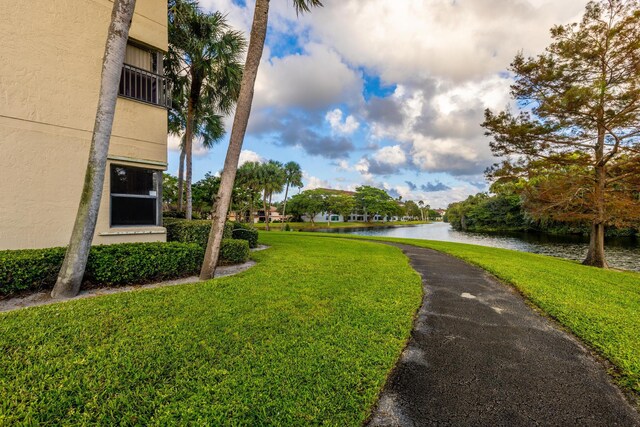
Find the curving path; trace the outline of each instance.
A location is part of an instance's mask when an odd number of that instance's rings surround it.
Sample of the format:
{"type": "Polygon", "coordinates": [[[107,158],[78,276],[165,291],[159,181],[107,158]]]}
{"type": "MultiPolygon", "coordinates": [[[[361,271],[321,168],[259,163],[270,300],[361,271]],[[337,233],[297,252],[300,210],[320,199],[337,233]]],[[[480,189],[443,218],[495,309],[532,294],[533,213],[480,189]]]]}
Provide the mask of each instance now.
{"type": "Polygon", "coordinates": [[[480,269],[453,257],[432,250],[397,244],[411,260],[412,267],[422,275],[425,296],[414,325],[411,338],[397,366],[390,376],[369,422],[368,426],[518,426],[522,425],[593,426],[640,426],[640,417],[610,380],[605,370],[580,343],[526,305],[521,296],[480,269]]]}

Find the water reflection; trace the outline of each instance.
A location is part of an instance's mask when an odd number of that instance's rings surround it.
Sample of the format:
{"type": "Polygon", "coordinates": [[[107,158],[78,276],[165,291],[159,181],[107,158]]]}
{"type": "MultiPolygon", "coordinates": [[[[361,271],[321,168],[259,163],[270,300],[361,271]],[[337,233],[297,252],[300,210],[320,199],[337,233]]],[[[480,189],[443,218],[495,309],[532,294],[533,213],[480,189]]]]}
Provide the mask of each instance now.
{"type": "MultiPolygon", "coordinates": [[[[412,238],[464,243],[503,248],[541,254],[581,261],[585,257],[587,250],[588,238],[581,236],[555,236],[533,233],[478,233],[462,232],[454,230],[446,223],[438,223],[440,222],[409,227],[371,228],[349,229],[335,229],[331,231],[363,235],[370,235],[405,238],[412,238]]],[[[640,244],[635,238],[619,238],[606,240],[606,254],[609,264],[615,268],[640,271],[640,244]]]]}

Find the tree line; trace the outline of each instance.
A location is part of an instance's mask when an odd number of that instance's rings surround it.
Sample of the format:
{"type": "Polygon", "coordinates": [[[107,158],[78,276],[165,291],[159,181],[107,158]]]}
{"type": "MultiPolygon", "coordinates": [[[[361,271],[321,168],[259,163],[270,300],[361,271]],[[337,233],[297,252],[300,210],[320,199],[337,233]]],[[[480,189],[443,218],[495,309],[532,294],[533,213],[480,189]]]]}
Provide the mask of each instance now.
{"type": "MultiPolygon", "coordinates": [[[[455,230],[480,232],[487,231],[495,231],[540,232],[557,235],[589,235],[590,227],[586,223],[560,221],[536,216],[527,210],[527,205],[519,194],[511,190],[501,189],[492,194],[484,193],[469,196],[466,200],[450,204],[447,209],[445,219],[455,230]]],[[[630,227],[607,227],[606,237],[633,236],[640,234],[640,223],[630,227]]]]}
{"type": "Polygon", "coordinates": [[[338,215],[342,216],[344,221],[349,221],[349,217],[353,214],[362,217],[364,221],[371,222],[377,217],[381,219],[388,220],[395,216],[415,220],[428,220],[430,216],[434,217],[438,214],[422,201],[416,202],[410,200],[403,202],[401,197],[393,199],[385,190],[370,186],[358,186],[355,192],[350,192],[321,188],[304,191],[291,197],[288,212],[292,215],[292,219],[299,221],[304,217],[313,224],[317,215],[323,214],[327,216],[338,215]]]}
{"type": "MultiPolygon", "coordinates": [[[[286,215],[288,194],[291,188],[300,188],[304,185],[302,180],[303,176],[301,168],[297,162],[291,161],[284,164],[273,159],[266,162],[247,162],[239,166],[231,197],[230,211],[234,211],[239,222],[254,222],[256,207],[261,206],[264,213],[267,230],[270,220],[270,207],[273,201],[273,195],[284,192],[284,201],[281,205],[281,214],[286,215]]],[[[193,209],[193,218],[208,218],[213,206],[214,199],[220,188],[221,177],[208,172],[203,178],[192,185],[193,209]]],[[[184,216],[184,212],[180,210],[179,206],[184,203],[184,193],[179,193],[178,178],[165,173],[163,181],[163,202],[165,210],[178,216],[184,216]]]]}
{"type": "MultiPolygon", "coordinates": [[[[266,222],[266,230],[270,227],[270,206],[275,205],[280,215],[294,221],[301,221],[304,215],[312,222],[315,216],[321,213],[329,215],[341,215],[347,222],[351,213],[357,213],[370,222],[377,216],[385,218],[400,217],[408,219],[425,221],[439,217],[439,214],[423,201],[416,202],[411,200],[402,202],[402,198],[394,199],[384,190],[369,186],[359,186],[354,193],[339,190],[325,189],[315,189],[302,191],[289,198],[289,189],[303,187],[302,172],[299,164],[293,161],[285,164],[272,160],[263,163],[255,162],[248,162],[239,167],[233,190],[230,208],[238,221],[253,223],[255,219],[256,208],[260,207],[263,213],[262,221],[266,222]],[[273,202],[273,195],[284,193],[283,201],[273,202]]],[[[221,178],[209,172],[200,180],[193,184],[193,218],[208,218],[212,208],[212,201],[219,190],[221,178]]],[[[184,217],[184,213],[178,210],[180,196],[177,177],[165,173],[163,181],[163,201],[165,214],[184,217]]]]}

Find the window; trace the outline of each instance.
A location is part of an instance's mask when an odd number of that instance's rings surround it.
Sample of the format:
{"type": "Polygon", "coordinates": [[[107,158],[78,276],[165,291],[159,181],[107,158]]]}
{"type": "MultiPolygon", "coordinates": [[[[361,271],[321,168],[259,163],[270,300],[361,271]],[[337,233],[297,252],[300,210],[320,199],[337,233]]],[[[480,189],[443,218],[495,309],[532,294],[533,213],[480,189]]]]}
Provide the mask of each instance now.
{"type": "Polygon", "coordinates": [[[161,58],[162,56],[160,52],[150,50],[128,43],[126,47],[124,63],[156,74],[161,74],[159,66],[162,62],[161,58]]]}
{"type": "Polygon", "coordinates": [[[116,165],[112,165],[110,173],[111,226],[128,226],[157,225],[159,208],[158,187],[158,172],[154,170],[116,165]]]}
{"type": "Polygon", "coordinates": [[[169,85],[166,78],[162,74],[162,56],[161,52],[157,51],[130,43],[127,44],[124,63],[121,75],[118,94],[121,96],[152,104],[166,107],[170,107],[169,85]]]}

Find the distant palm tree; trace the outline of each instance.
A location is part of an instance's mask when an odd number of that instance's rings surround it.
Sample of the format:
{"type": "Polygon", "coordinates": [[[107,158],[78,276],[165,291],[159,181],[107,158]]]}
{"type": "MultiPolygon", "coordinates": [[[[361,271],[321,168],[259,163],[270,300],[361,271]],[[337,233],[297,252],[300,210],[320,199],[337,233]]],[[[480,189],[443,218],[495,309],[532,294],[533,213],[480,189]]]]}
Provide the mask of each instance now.
{"type": "Polygon", "coordinates": [[[260,169],[262,165],[258,162],[247,162],[238,168],[236,181],[236,186],[245,188],[250,192],[249,205],[249,220],[252,225],[254,222],[254,197],[253,195],[261,190],[260,169]]]}
{"type": "MultiPolygon", "coordinates": [[[[230,204],[240,154],[250,115],[256,78],[263,51],[268,23],[269,0],[256,0],[250,38],[240,91],[227,153],[221,178],[221,185],[213,208],[213,222],[200,275],[200,279],[209,279],[213,277],[218,260],[225,222],[230,204]]],[[[309,12],[312,7],[322,6],[322,2],[318,0],[292,0],[297,13],[309,12]]]]}
{"type": "Polygon", "coordinates": [[[186,164],[185,188],[186,196],[186,217],[191,220],[192,212],[192,157],[193,139],[197,136],[202,137],[205,146],[212,145],[219,140],[224,133],[221,116],[230,113],[239,93],[242,74],[242,65],[240,61],[246,47],[246,41],[241,33],[230,29],[225,16],[219,12],[211,13],[202,12],[194,1],[188,0],[171,0],[169,4],[169,50],[165,64],[165,71],[173,85],[172,99],[174,104],[170,115],[169,126],[170,130],[184,130],[184,157],[186,164]]]}
{"type": "MultiPolygon", "coordinates": [[[[217,114],[211,109],[203,109],[198,111],[197,115],[194,119],[193,133],[193,137],[200,140],[204,148],[210,149],[225,136],[223,117],[217,114]]],[[[186,116],[182,113],[187,112],[185,108],[176,107],[175,103],[180,102],[180,98],[176,97],[169,120],[169,131],[174,134],[178,135],[182,134],[180,145],[180,151],[178,175],[178,211],[182,212],[184,208],[184,170],[186,154],[185,150],[186,144],[186,134],[182,133],[186,123],[186,116]],[[177,122],[181,124],[176,126],[173,122],[177,122]],[[177,131],[172,130],[177,128],[177,131]]],[[[210,101],[204,101],[202,105],[208,105],[210,101]]]]}
{"type": "Polygon", "coordinates": [[[54,298],[68,298],[78,294],[84,274],[94,234],[101,200],[109,146],[121,72],[124,60],[129,31],[135,8],[136,0],[115,0],[110,24],[107,35],[105,50],[102,62],[101,82],[97,108],[82,194],[67,251],[55,285],[50,295],[54,298]]]}
{"type": "Polygon", "coordinates": [[[284,167],[284,170],[286,182],[286,187],[284,200],[283,205],[283,223],[282,227],[284,228],[284,221],[286,221],[286,209],[289,187],[294,186],[299,188],[303,186],[302,178],[303,176],[301,168],[299,164],[293,161],[287,162],[284,167]]]}
{"type": "Polygon", "coordinates": [[[271,160],[260,165],[259,173],[261,188],[263,192],[263,202],[265,225],[265,229],[269,231],[271,201],[273,193],[280,193],[283,189],[286,182],[286,177],[283,165],[277,161],[271,160]]]}

